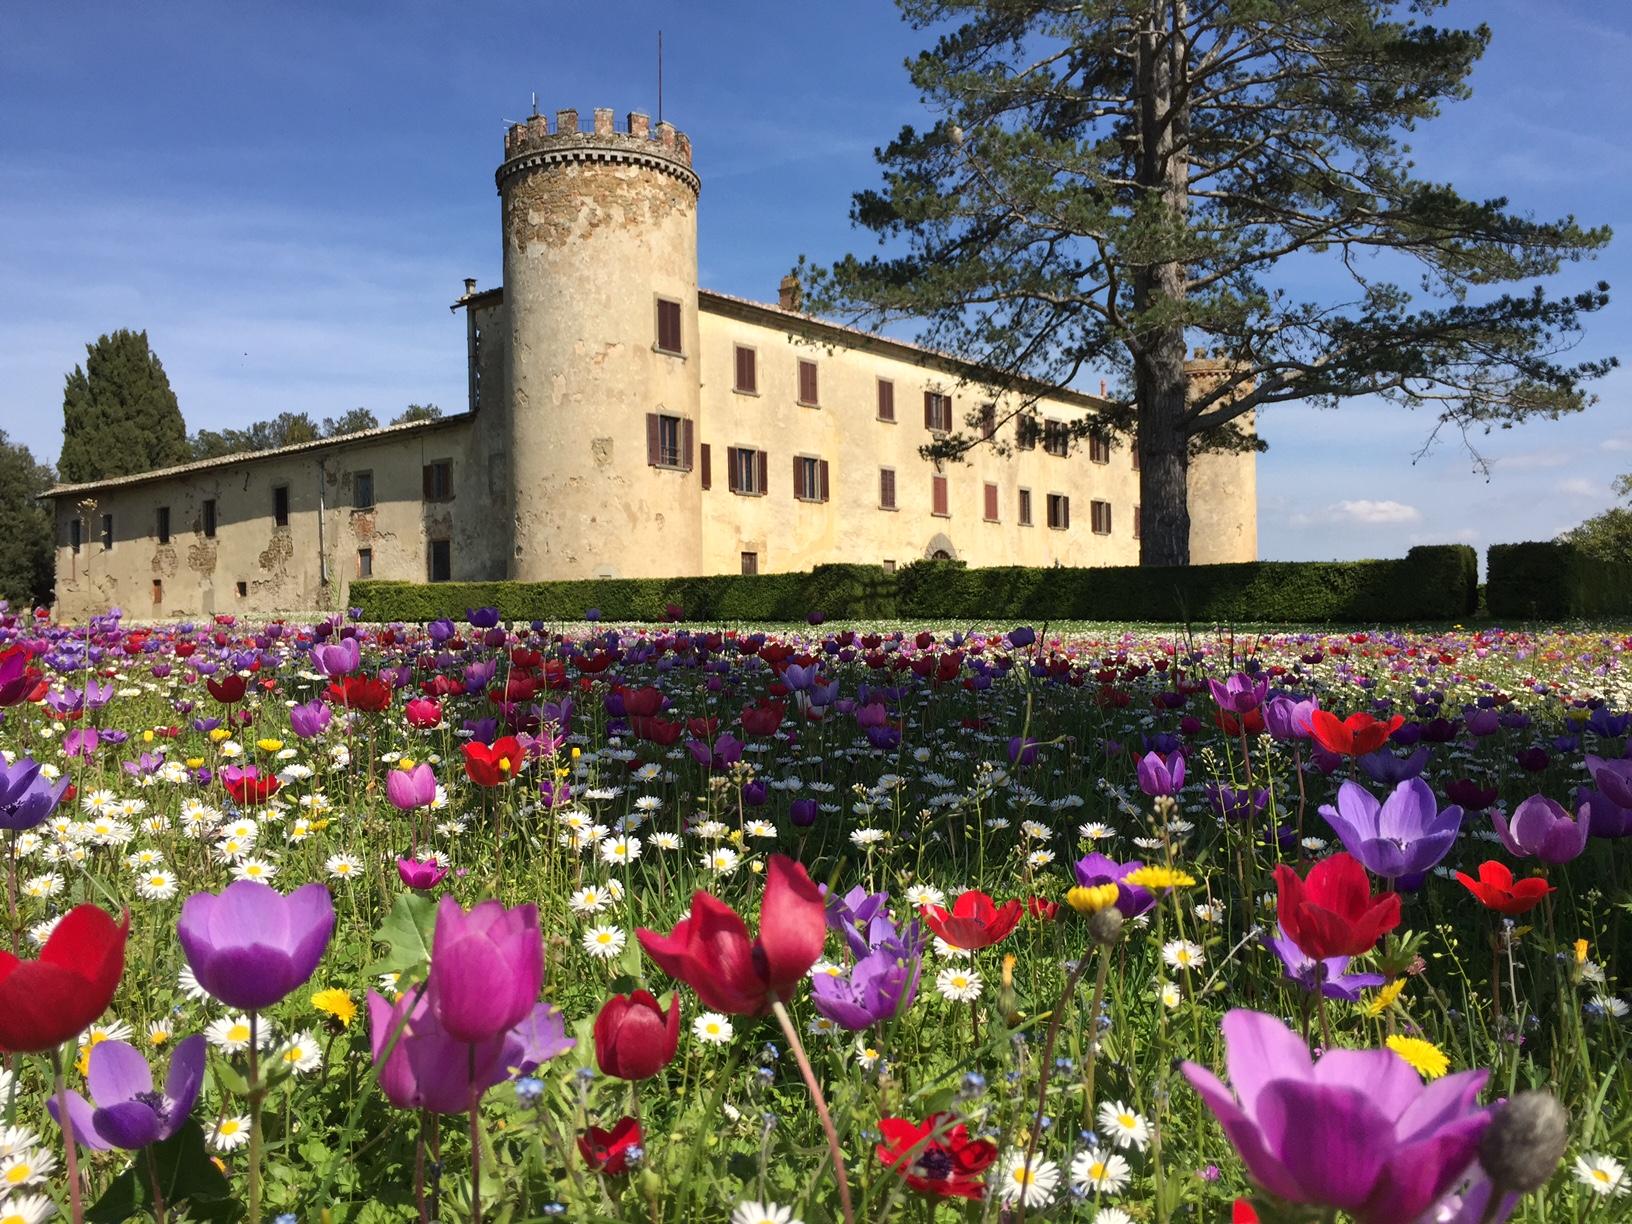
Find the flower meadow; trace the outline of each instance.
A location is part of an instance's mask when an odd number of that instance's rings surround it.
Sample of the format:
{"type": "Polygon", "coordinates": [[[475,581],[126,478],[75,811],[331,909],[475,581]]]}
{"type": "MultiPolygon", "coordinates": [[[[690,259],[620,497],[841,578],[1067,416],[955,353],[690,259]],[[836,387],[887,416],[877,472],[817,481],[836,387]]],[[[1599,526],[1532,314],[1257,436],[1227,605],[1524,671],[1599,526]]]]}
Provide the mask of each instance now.
{"type": "Polygon", "coordinates": [[[1626,1219],[1632,1210],[1632,1027],[1621,968],[1631,955],[1632,683],[1623,633],[1574,630],[1234,634],[1081,627],[741,626],[504,625],[490,608],[457,622],[126,625],[116,612],[76,628],[0,611],[0,811],[7,908],[0,950],[0,1224],[72,1219],[799,1221],[1460,1221],[1626,1219]]]}

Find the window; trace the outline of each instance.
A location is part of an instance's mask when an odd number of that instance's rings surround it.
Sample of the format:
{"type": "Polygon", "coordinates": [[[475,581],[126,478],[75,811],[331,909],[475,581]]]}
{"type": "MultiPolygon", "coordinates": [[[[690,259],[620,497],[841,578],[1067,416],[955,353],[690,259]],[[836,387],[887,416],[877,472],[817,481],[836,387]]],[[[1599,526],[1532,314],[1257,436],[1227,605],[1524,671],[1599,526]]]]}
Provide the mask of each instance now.
{"type": "Polygon", "coordinates": [[[828,500],[829,488],[829,470],[827,461],[813,457],[795,456],[793,461],[794,467],[794,489],[796,499],[803,501],[824,502],[828,500]]]}
{"type": "Polygon", "coordinates": [[[884,572],[892,574],[896,572],[896,562],[892,559],[885,559],[882,563],[882,567],[884,572]]]}
{"type": "Polygon", "coordinates": [[[893,423],[896,419],[895,414],[894,387],[893,381],[880,378],[877,382],[877,420],[893,423]]]}
{"type": "Polygon", "coordinates": [[[69,543],[72,553],[77,554],[81,551],[82,543],[82,524],[80,519],[76,517],[69,521],[69,543]]]}
{"type": "Polygon", "coordinates": [[[925,391],[924,403],[925,428],[935,432],[950,432],[952,425],[952,400],[950,396],[937,392],[925,391]]]}
{"type": "Polygon", "coordinates": [[[1043,424],[1043,449],[1049,454],[1063,457],[1067,455],[1069,450],[1069,439],[1065,423],[1057,420],[1045,420],[1043,424]]]}
{"type": "Polygon", "coordinates": [[[429,541],[428,554],[428,579],[432,582],[443,582],[451,579],[451,542],[447,539],[434,539],[429,541]]]}
{"type": "Polygon", "coordinates": [[[273,487],[273,517],[276,526],[287,526],[289,521],[289,488],[286,484],[273,487]]]}
{"type": "Polygon", "coordinates": [[[817,364],[810,360],[800,359],[798,363],[798,403],[807,406],[819,406],[817,364]]]}
{"type": "Polygon", "coordinates": [[[730,491],[741,495],[756,496],[766,493],[768,458],[767,453],[750,448],[734,447],[728,449],[728,479],[730,491]]]}
{"type": "Polygon", "coordinates": [[[1142,539],[1142,511],[1140,505],[1134,505],[1132,515],[1132,534],[1134,539],[1142,539]]]}
{"type": "Polygon", "coordinates": [[[656,304],[657,320],[657,330],[656,347],[659,351],[677,355],[682,352],[681,331],[681,307],[679,302],[665,299],[658,299],[656,304]]]}
{"type": "Polygon", "coordinates": [[[151,598],[153,605],[157,606],[162,604],[163,600],[163,585],[162,580],[158,578],[153,578],[151,585],[151,598]]]}
{"type": "Polygon", "coordinates": [[[699,465],[701,486],[704,491],[710,490],[712,481],[711,468],[711,448],[708,443],[699,444],[699,465]]]}
{"type": "Polygon", "coordinates": [[[690,420],[667,414],[650,413],[646,416],[648,465],[688,471],[692,469],[693,442],[693,424],[690,420]]]}
{"type": "Polygon", "coordinates": [[[353,508],[360,510],[375,508],[374,478],[371,470],[353,473],[352,480],[353,508]]]}
{"type": "Polygon", "coordinates": [[[1137,471],[1141,469],[1142,458],[1140,444],[1136,434],[1130,444],[1131,461],[1133,470],[1137,471]]]}
{"type": "Polygon", "coordinates": [[[113,544],[113,516],[109,514],[103,514],[101,524],[101,533],[102,551],[110,551],[113,544]]]}
{"type": "Polygon", "coordinates": [[[932,477],[932,514],[941,517],[950,517],[947,476],[937,474],[932,477]]]}
{"type": "Polygon", "coordinates": [[[897,509],[895,471],[890,468],[881,468],[879,475],[879,508],[887,510],[893,510],[897,509]]]}
{"type": "MultiPolygon", "coordinates": [[[[1070,525],[1069,499],[1066,495],[1050,493],[1047,498],[1047,522],[1049,527],[1056,530],[1068,530],[1070,525]]],[[[1103,503],[1094,503],[1096,506],[1103,503]]]]}
{"type": "Polygon", "coordinates": [[[757,394],[757,354],[754,348],[738,345],[734,347],[735,391],[745,394],[757,394]]]}
{"type": "Polygon", "coordinates": [[[243,580],[238,580],[235,585],[236,596],[241,599],[247,597],[247,582],[243,580]]]}
{"type": "Polygon", "coordinates": [[[997,412],[995,403],[982,404],[980,411],[981,432],[984,440],[991,440],[995,438],[997,430],[997,412]]]}
{"type": "Polygon", "coordinates": [[[357,549],[357,556],[356,577],[361,578],[368,578],[373,576],[373,549],[365,547],[357,549]]]}
{"type": "Polygon", "coordinates": [[[999,492],[997,484],[989,482],[984,484],[984,500],[983,515],[986,522],[999,522],[999,511],[998,500],[999,492]]]}
{"type": "Polygon", "coordinates": [[[1112,516],[1110,503],[1096,500],[1091,502],[1091,529],[1095,534],[1106,535],[1112,534],[1112,516]]]}
{"type": "Polygon", "coordinates": [[[450,499],[453,495],[451,476],[451,460],[443,459],[423,465],[422,474],[423,495],[424,501],[441,501],[450,499]]]}
{"type": "Polygon", "coordinates": [[[215,499],[205,499],[202,504],[202,521],[203,535],[207,538],[215,538],[217,530],[217,503],[215,499]]]}
{"type": "Polygon", "coordinates": [[[1033,526],[1032,511],[1032,498],[1030,489],[1020,489],[1018,497],[1018,521],[1021,526],[1033,526]]]}
{"type": "Polygon", "coordinates": [[[171,541],[171,527],[170,508],[166,506],[161,506],[156,509],[156,532],[159,544],[168,545],[171,541]]]}
{"type": "Polygon", "coordinates": [[[1016,425],[1016,444],[1021,449],[1029,450],[1035,448],[1040,430],[1039,423],[1035,417],[1027,415],[1019,418],[1016,425]]]}
{"type": "Polygon", "coordinates": [[[746,575],[757,575],[759,571],[758,566],[758,552],[745,551],[740,554],[741,574],[746,575]]]}
{"type": "Polygon", "coordinates": [[[1089,442],[1090,460],[1095,463],[1105,464],[1110,462],[1110,444],[1109,439],[1096,433],[1090,435],[1089,442]]]}

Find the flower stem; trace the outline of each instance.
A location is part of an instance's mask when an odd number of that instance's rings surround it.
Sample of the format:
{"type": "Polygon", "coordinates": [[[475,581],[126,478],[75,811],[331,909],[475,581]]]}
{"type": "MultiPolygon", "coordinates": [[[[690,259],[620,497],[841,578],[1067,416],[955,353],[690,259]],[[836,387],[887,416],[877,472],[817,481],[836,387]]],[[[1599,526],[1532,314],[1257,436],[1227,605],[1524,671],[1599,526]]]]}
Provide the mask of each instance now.
{"type": "Polygon", "coordinates": [[[778,1000],[772,1002],[772,1009],[788,1041],[812,1099],[827,1140],[839,1193],[842,1214],[845,1224],[854,1224],[855,1218],[850,1195],[847,1173],[835,1128],[824,1098],[796,1029],[783,1003],[778,1000]]]}
{"type": "Polygon", "coordinates": [[[481,1224],[480,1165],[481,1143],[479,1109],[481,1095],[476,1085],[476,1050],[473,1042],[469,1047],[470,1100],[468,1114],[471,1155],[472,1185],[471,1190],[471,1224],[481,1224]]]}
{"type": "Polygon", "coordinates": [[[77,1142],[74,1133],[72,1119],[68,1106],[68,1097],[60,1050],[52,1049],[51,1056],[54,1090],[57,1101],[58,1114],[64,1139],[66,1175],[69,1184],[70,1206],[70,1218],[73,1224],[83,1224],[84,1216],[81,1187],[78,1169],[77,1142]]]}
{"type": "Polygon", "coordinates": [[[145,1150],[147,1167],[152,1196],[152,1209],[154,1217],[154,1224],[164,1224],[166,1207],[157,1161],[154,1151],[154,1145],[149,1144],[145,1150]]]}
{"type": "Polygon", "coordinates": [[[259,1224],[261,1216],[262,1106],[264,1091],[259,1075],[258,1013],[250,1011],[248,1016],[250,1031],[248,1059],[250,1126],[247,1197],[250,1224],[259,1224]]]}

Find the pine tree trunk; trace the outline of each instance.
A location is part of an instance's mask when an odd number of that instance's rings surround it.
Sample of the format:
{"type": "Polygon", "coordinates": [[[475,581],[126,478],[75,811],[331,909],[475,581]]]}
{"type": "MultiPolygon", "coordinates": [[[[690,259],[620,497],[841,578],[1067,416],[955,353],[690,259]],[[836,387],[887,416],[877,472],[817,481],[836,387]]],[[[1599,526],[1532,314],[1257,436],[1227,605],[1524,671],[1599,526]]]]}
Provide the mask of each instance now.
{"type": "MultiPolygon", "coordinates": [[[[1169,259],[1139,267],[1134,278],[1135,305],[1142,318],[1157,320],[1139,332],[1134,347],[1134,376],[1141,455],[1141,565],[1189,565],[1190,527],[1188,507],[1188,440],[1185,429],[1188,383],[1185,367],[1186,337],[1176,306],[1184,301],[1188,287],[1184,266],[1169,259]]],[[[1139,41],[1137,76],[1139,103],[1137,180],[1142,193],[1159,198],[1161,208],[1172,214],[1175,232],[1181,231],[1188,206],[1188,167],[1183,145],[1188,126],[1182,84],[1187,72],[1187,49],[1182,33],[1185,17],[1185,0],[1159,0],[1152,5],[1139,41]]]]}

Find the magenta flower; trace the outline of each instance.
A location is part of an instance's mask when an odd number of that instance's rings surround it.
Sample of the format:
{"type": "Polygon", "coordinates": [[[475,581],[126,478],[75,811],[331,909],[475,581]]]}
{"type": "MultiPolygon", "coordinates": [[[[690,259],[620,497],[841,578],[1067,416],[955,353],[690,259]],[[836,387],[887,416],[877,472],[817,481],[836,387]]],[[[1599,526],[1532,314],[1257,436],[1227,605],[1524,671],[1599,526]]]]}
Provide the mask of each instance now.
{"type": "Polygon", "coordinates": [[[422,860],[407,858],[398,858],[397,863],[400,879],[407,888],[418,890],[428,890],[435,887],[448,874],[448,869],[433,858],[422,860]]]}
{"type": "Polygon", "coordinates": [[[430,765],[421,763],[409,770],[391,769],[386,778],[387,796],[392,805],[403,811],[429,806],[435,799],[437,787],[435,775],[430,765]]]}
{"type": "Polygon", "coordinates": [[[218,894],[195,893],[183,904],[177,932],[186,957],[201,987],[224,1004],[245,1011],[259,1011],[279,1001],[310,978],[328,945],[336,917],[327,887],[314,882],[285,895],[258,881],[238,880],[218,894]]]}
{"type": "Polygon", "coordinates": [[[1333,1050],[1313,1062],[1304,1041],[1273,1016],[1236,1008],[1223,1019],[1229,1086],[1208,1069],[1186,1060],[1181,1069],[1223,1127],[1256,1183],[1286,1201],[1348,1211],[1361,1224],[1393,1224],[1416,1219],[1463,1177],[1476,1158],[1478,1143],[1491,1116],[1476,1100],[1489,1072],[1474,1070],[1451,1074],[1426,1085],[1406,1062],[1390,1050],[1333,1050]]]}
{"type": "Polygon", "coordinates": [[[1290,697],[1282,696],[1270,700],[1264,707],[1265,725],[1275,740],[1307,740],[1311,738],[1310,717],[1318,707],[1316,700],[1311,698],[1300,701],[1290,697]]]}
{"type": "Polygon", "coordinates": [[[1181,752],[1175,751],[1165,757],[1155,752],[1146,753],[1137,763],[1136,771],[1139,788],[1148,796],[1170,796],[1176,794],[1182,787],[1185,775],[1184,759],[1181,752]]]}
{"type": "Polygon", "coordinates": [[[1573,860],[1583,852],[1590,832],[1590,815],[1585,812],[1575,819],[1558,802],[1539,794],[1535,794],[1520,802],[1509,818],[1497,809],[1490,812],[1493,826],[1503,846],[1512,854],[1519,857],[1536,857],[1549,864],[1560,864],[1573,860]]]}
{"type": "Polygon", "coordinates": [[[302,739],[310,739],[321,735],[330,723],[332,712],[326,703],[319,700],[314,700],[306,703],[294,706],[290,710],[291,729],[302,739]]]}
{"type": "Polygon", "coordinates": [[[358,670],[361,663],[360,644],[353,638],[345,638],[333,644],[315,646],[311,654],[313,667],[323,675],[332,678],[342,677],[358,670]]]}
{"type": "Polygon", "coordinates": [[[514,1027],[530,1012],[542,988],[543,954],[536,905],[528,904],[508,909],[495,899],[479,903],[467,914],[453,897],[444,894],[439,905],[432,949],[432,968],[427,995],[442,1027],[457,1040],[472,1043],[486,1042],[514,1027]]]}
{"type": "Polygon", "coordinates": [[[1254,680],[1245,674],[1235,673],[1222,682],[1212,679],[1208,680],[1209,689],[1219,709],[1233,714],[1246,714],[1261,707],[1267,695],[1268,687],[1267,679],[1254,680]]]}
{"type": "MultiPolygon", "coordinates": [[[[92,1150],[124,1149],[134,1151],[174,1136],[191,1112],[203,1083],[205,1064],[205,1037],[196,1034],[181,1041],[175,1048],[163,1092],[155,1091],[151,1071],[143,1053],[124,1041],[109,1040],[96,1044],[89,1053],[87,1081],[95,1106],[77,1092],[67,1092],[68,1109],[77,1143],[92,1150]]],[[[61,1125],[56,1098],[46,1104],[51,1115],[61,1125]]]]}

